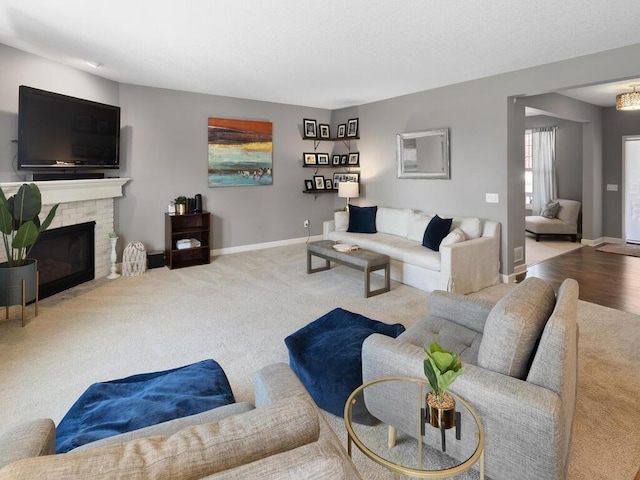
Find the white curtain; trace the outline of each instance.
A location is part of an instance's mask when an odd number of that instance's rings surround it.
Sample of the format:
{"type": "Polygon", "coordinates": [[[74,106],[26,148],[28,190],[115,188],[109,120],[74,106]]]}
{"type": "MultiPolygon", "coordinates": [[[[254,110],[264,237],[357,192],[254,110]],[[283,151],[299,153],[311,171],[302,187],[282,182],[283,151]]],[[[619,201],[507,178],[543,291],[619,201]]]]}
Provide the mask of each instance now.
{"type": "Polygon", "coordinates": [[[532,211],[533,215],[539,215],[549,201],[557,198],[556,174],[555,159],[555,131],[556,127],[545,127],[532,130],[532,152],[533,188],[532,211]]]}

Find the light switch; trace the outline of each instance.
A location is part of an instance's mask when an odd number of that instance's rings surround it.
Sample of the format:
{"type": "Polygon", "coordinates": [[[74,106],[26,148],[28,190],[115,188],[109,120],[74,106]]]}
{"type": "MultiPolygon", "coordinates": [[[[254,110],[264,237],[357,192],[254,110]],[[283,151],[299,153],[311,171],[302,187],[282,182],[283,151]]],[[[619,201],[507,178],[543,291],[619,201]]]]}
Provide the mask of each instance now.
{"type": "Polygon", "coordinates": [[[499,194],[495,193],[486,193],[486,203],[499,203],[499,194]]]}

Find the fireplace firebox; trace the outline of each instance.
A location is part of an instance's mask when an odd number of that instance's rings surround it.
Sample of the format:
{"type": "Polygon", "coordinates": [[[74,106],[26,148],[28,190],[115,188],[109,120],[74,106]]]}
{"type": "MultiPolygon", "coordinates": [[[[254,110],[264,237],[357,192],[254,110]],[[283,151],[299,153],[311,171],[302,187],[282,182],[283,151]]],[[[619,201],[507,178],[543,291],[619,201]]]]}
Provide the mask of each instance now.
{"type": "Polygon", "coordinates": [[[41,234],[37,242],[30,252],[29,257],[37,259],[39,276],[39,298],[42,299],[60,292],[95,278],[95,221],[47,230],[41,234]]]}

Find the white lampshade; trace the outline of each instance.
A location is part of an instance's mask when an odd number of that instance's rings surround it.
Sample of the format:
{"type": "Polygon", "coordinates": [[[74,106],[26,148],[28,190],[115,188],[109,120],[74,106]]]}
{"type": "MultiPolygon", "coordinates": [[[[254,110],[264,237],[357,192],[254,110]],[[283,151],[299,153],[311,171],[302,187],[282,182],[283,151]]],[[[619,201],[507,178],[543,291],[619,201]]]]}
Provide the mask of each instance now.
{"type": "Polygon", "coordinates": [[[340,182],[338,186],[338,196],[342,198],[355,198],[359,197],[359,183],[355,182],[340,182]]]}

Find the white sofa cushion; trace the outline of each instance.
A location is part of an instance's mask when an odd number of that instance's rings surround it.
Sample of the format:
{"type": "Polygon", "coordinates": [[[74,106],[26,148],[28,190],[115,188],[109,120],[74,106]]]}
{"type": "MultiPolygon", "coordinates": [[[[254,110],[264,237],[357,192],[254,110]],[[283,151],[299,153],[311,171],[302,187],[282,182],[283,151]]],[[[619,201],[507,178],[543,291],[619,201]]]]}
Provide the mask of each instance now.
{"type": "Polygon", "coordinates": [[[337,211],[334,213],[335,231],[346,232],[348,228],[349,222],[349,212],[345,211],[337,211]]]}
{"type": "Polygon", "coordinates": [[[433,216],[429,214],[421,212],[417,212],[411,211],[408,216],[408,220],[407,239],[417,242],[422,243],[425,230],[431,220],[433,216]]]}
{"type": "Polygon", "coordinates": [[[463,231],[459,228],[453,228],[449,233],[442,241],[440,245],[443,246],[449,245],[462,242],[466,240],[466,237],[463,231]]]}
{"type": "Polygon", "coordinates": [[[466,239],[473,239],[478,238],[482,236],[483,230],[482,223],[479,218],[475,217],[454,217],[453,220],[451,230],[456,228],[460,228],[464,232],[466,239]]]}
{"type": "Polygon", "coordinates": [[[376,228],[378,232],[395,235],[406,238],[407,234],[410,210],[408,209],[400,209],[384,207],[378,207],[376,218],[376,228]]]}

